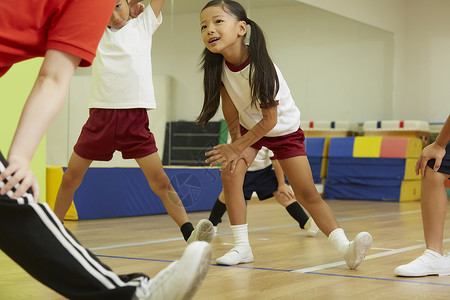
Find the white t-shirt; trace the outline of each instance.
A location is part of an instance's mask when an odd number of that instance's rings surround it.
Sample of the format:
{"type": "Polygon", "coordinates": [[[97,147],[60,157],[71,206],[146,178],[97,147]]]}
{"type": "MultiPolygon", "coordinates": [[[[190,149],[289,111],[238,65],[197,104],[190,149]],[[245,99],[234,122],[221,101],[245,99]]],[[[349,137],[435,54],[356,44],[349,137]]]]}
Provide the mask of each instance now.
{"type": "MultiPolygon", "coordinates": [[[[242,70],[235,72],[231,71],[224,60],[223,64],[222,81],[230,97],[239,113],[240,124],[248,130],[255,126],[262,118],[262,113],[258,103],[256,107],[251,105],[251,91],[249,83],[249,75],[250,65],[245,66],[242,70]]],[[[280,87],[275,99],[278,103],[277,108],[277,115],[278,117],[276,126],[265,135],[268,137],[273,137],[280,136],[292,133],[298,130],[300,126],[300,112],[295,103],[292,97],[288,86],[277,66],[274,64],[278,78],[280,87]]]]}
{"type": "Polygon", "coordinates": [[[137,18],[129,20],[125,26],[120,29],[115,31],[107,28],[104,33],[97,49],[97,53],[93,63],[91,96],[89,106],[91,108],[123,109],[130,108],[141,108],[152,109],[156,108],[152,76],[151,50],[152,44],[152,36],[162,22],[162,14],[156,17],[152,8],[149,4],[137,18]]]}
{"type": "Polygon", "coordinates": [[[248,169],[248,171],[256,171],[261,170],[271,165],[272,163],[270,157],[272,157],[273,156],[273,152],[267,148],[266,147],[262,147],[257,154],[253,162],[248,169]]]}

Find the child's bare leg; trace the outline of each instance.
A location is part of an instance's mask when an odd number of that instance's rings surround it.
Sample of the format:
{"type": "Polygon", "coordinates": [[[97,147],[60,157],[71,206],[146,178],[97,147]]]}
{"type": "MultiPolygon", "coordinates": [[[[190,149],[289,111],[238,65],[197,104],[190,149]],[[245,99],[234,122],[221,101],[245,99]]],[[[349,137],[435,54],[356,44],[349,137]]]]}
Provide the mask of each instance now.
{"type": "Polygon", "coordinates": [[[223,191],[222,189],[222,191],[218,197],[218,199],[221,203],[225,204],[226,203],[225,198],[223,191]]]}
{"type": "Polygon", "coordinates": [[[327,236],[335,229],[340,228],[335,216],[325,201],[322,199],[315,186],[309,164],[306,156],[298,156],[289,159],[279,160],[281,166],[293,190],[297,200],[310,214],[322,232],[327,236]]]}
{"type": "Polygon", "coordinates": [[[63,221],[66,214],[70,207],[73,200],[74,194],[82,182],[84,176],[92,161],[81,157],[74,152],[73,152],[68,164],[68,168],[64,173],[61,184],[56,197],[54,211],[59,220],[63,221]]]}
{"type": "Polygon", "coordinates": [[[247,169],[244,162],[240,161],[236,167],[236,171],[232,173],[227,169],[222,171],[221,177],[223,185],[223,192],[231,225],[239,225],[246,224],[247,209],[243,193],[243,183],[246,170],[247,169]]]}
{"type": "Polygon", "coordinates": [[[285,208],[292,218],[298,222],[301,229],[305,229],[307,231],[306,234],[308,236],[314,236],[318,233],[319,229],[314,221],[312,217],[309,217],[299,203],[299,202],[294,199],[289,198],[284,194],[280,193],[275,195],[275,199],[285,208]]]}
{"type": "Polygon", "coordinates": [[[167,175],[164,171],[161,160],[157,152],[141,158],[137,158],[136,160],[144,173],[153,192],[160,197],[167,212],[170,216],[177,224],[179,226],[185,240],[189,243],[197,240],[202,241],[211,242],[214,235],[213,227],[212,223],[208,220],[203,219],[199,221],[195,229],[194,228],[188,217],[182,202],[172,185],[167,175]]]}
{"type": "MultiPolygon", "coordinates": [[[[223,256],[216,259],[216,264],[227,265],[236,265],[242,263],[246,263],[253,262],[253,256],[250,245],[248,235],[248,226],[246,222],[247,207],[246,206],[243,191],[243,184],[247,166],[244,161],[240,160],[237,164],[234,172],[232,174],[229,168],[223,170],[221,175],[223,186],[223,190],[226,202],[226,206],[231,225],[235,246],[223,256]]],[[[251,149],[252,153],[255,152],[252,161],[255,155],[256,157],[257,150],[251,149]]]]}
{"type": "Polygon", "coordinates": [[[424,233],[426,244],[426,249],[423,254],[416,259],[406,264],[396,267],[394,272],[397,276],[418,277],[433,275],[450,275],[450,258],[447,256],[443,256],[443,234],[447,208],[447,196],[444,182],[450,176],[445,174],[434,171],[429,167],[426,167],[425,175],[422,179],[421,201],[421,205],[424,233]]]}
{"type": "Polygon", "coordinates": [[[286,196],[287,195],[281,194],[279,195],[275,195],[275,198],[279,204],[286,208],[287,207],[293,203],[297,202],[296,201],[295,199],[291,199],[286,196]]]}
{"type": "Polygon", "coordinates": [[[141,158],[137,158],[136,161],[145,175],[152,191],[161,199],[167,212],[176,223],[180,227],[187,222],[190,222],[182,202],[178,195],[171,184],[169,179],[163,168],[161,161],[157,152],[141,158]]]}
{"type": "Polygon", "coordinates": [[[350,269],[356,269],[364,259],[372,244],[372,238],[370,234],[366,232],[360,232],[351,243],[349,242],[342,228],[340,228],[335,216],[327,204],[320,196],[315,187],[308,160],[306,156],[298,156],[289,159],[279,160],[281,166],[294,191],[295,197],[308,211],[320,229],[328,238],[338,251],[344,258],[347,264],[350,269]]]}
{"type": "Polygon", "coordinates": [[[443,253],[443,238],[444,226],[447,210],[447,196],[444,184],[449,175],[433,171],[431,168],[427,167],[425,175],[422,179],[422,195],[421,204],[424,233],[427,248],[436,252],[442,255],[443,253]]]}

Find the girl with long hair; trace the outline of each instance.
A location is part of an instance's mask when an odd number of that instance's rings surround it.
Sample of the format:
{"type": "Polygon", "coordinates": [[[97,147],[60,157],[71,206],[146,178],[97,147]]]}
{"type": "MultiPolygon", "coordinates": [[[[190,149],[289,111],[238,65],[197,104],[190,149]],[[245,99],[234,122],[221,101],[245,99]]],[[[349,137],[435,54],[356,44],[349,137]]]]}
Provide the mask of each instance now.
{"type": "Polygon", "coordinates": [[[300,112],[291,96],[288,86],[277,66],[273,63],[267,51],[264,35],[258,25],[248,18],[244,8],[237,2],[229,0],[214,0],[207,3],[200,13],[200,23],[202,39],[206,47],[203,52],[202,67],[204,74],[204,104],[197,121],[204,126],[215,114],[222,98],[222,109],[233,142],[216,146],[206,154],[206,162],[213,166],[222,163],[222,181],[227,209],[236,246],[215,261],[219,264],[232,265],[253,262],[253,254],[249,243],[246,217],[246,207],[243,192],[243,184],[245,173],[263,145],[274,152],[274,159],[278,160],[294,192],[296,200],[309,212],[321,230],[344,258],[349,268],[354,270],[363,261],[372,244],[372,236],[366,232],[360,232],[351,243],[339,225],[332,211],[316,190],[305,150],[304,135],[300,127],[300,112]],[[245,42],[248,26],[252,27],[248,46],[245,42]]]}

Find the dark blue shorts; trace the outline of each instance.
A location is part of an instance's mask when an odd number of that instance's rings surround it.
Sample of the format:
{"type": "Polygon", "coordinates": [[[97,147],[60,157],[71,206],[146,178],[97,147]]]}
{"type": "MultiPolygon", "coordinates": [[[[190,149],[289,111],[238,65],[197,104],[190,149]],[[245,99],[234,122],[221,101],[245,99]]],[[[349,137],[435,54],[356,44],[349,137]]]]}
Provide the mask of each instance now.
{"type": "Polygon", "coordinates": [[[255,191],[260,201],[265,200],[273,197],[278,188],[278,183],[275,172],[273,169],[272,165],[271,165],[263,169],[255,171],[247,171],[244,180],[243,188],[244,196],[245,200],[251,200],[252,195],[255,191]]]}
{"type": "MultiPolygon", "coordinates": [[[[439,167],[438,172],[450,175],[450,143],[448,143],[446,147],[446,153],[443,159],[442,160],[440,168],[439,167]]],[[[435,160],[436,159],[430,159],[427,164],[430,168],[434,168],[435,160]]]]}

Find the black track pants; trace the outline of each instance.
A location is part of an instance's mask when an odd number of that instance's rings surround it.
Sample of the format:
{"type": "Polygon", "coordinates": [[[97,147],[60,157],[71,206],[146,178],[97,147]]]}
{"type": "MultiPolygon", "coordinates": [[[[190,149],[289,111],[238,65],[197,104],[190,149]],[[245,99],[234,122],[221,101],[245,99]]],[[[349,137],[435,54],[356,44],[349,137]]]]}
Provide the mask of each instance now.
{"type": "MultiPolygon", "coordinates": [[[[146,276],[142,274],[118,275],[111,271],[107,266],[103,264],[88,250],[79,244],[73,236],[62,224],[46,203],[35,204],[31,193],[26,193],[23,197],[13,201],[7,195],[0,196],[0,249],[32,276],[42,283],[69,299],[109,299],[132,299],[139,281],[131,281],[132,279],[146,276]]],[[[6,166],[6,162],[0,152],[0,173],[6,166]]]]}

